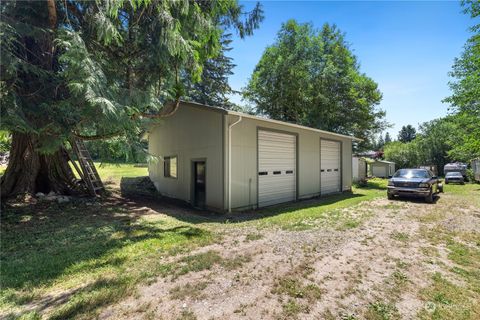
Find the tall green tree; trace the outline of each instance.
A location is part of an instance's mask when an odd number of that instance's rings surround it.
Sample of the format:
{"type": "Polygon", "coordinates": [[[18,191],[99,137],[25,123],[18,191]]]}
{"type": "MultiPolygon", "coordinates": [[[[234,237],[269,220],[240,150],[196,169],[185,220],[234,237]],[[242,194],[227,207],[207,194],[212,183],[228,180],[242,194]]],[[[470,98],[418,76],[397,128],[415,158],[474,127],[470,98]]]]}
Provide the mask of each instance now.
{"type": "Polygon", "coordinates": [[[385,145],[385,141],[382,135],[380,135],[378,140],[377,143],[376,149],[379,150],[383,149],[384,145],[385,145]]]}
{"type": "Polygon", "coordinates": [[[385,144],[391,143],[392,141],[392,139],[388,131],[385,136],[384,143],[385,141],[385,144]]]}
{"type": "Polygon", "coordinates": [[[421,124],[419,128],[419,132],[413,140],[405,142],[397,141],[386,144],[384,148],[384,153],[386,160],[395,162],[399,168],[411,167],[415,167],[423,165],[436,165],[440,174],[442,174],[444,165],[449,162],[456,159],[451,155],[452,145],[459,129],[457,126],[455,116],[449,116],[437,119],[421,124]]]}
{"type": "Polygon", "coordinates": [[[382,96],[375,82],[361,72],[356,58],[351,51],[343,35],[336,26],[326,24],[318,31],[310,24],[300,24],[292,19],[282,25],[274,44],[266,48],[251,77],[247,86],[244,90],[244,98],[255,106],[258,113],[274,119],[296,123],[339,133],[353,135],[366,139],[381,131],[386,125],[384,118],[385,113],[377,108],[382,96]]]}
{"type": "Polygon", "coordinates": [[[384,151],[384,156],[385,160],[394,162],[396,164],[396,168],[408,168],[417,167],[419,164],[418,148],[415,140],[411,142],[405,143],[399,141],[395,141],[385,146],[384,151]]]}
{"type": "Polygon", "coordinates": [[[251,34],[262,19],[262,11],[259,4],[247,15],[235,0],[207,1],[133,0],[90,1],[72,0],[59,1],[48,0],[44,1],[11,1],[1,3],[1,80],[0,84],[1,112],[1,128],[12,132],[10,162],[1,181],[1,197],[17,194],[54,191],[67,194],[84,192],[84,188],[78,184],[67,161],[64,145],[72,136],[90,140],[120,135],[136,138],[145,124],[175,110],[184,92],[180,79],[180,74],[185,73],[198,81],[205,61],[216,56],[220,48],[220,39],[223,29],[233,27],[241,37],[251,34]],[[178,103],[164,104],[172,99],[178,103]]]}
{"type": "Polygon", "coordinates": [[[399,141],[405,143],[410,142],[414,140],[416,136],[416,130],[412,125],[408,125],[406,126],[402,126],[401,130],[399,131],[398,138],[399,141]]]}
{"type": "Polygon", "coordinates": [[[452,117],[446,117],[444,118],[436,119],[422,124],[419,128],[420,133],[416,139],[416,144],[418,159],[418,165],[436,165],[439,173],[443,175],[443,169],[444,165],[451,161],[451,157],[449,153],[451,149],[451,140],[455,135],[457,130],[456,126],[452,121],[452,117]]]}
{"type": "Polygon", "coordinates": [[[450,103],[455,117],[455,122],[458,130],[453,138],[452,148],[449,152],[453,158],[463,161],[467,161],[480,156],[480,25],[479,21],[480,15],[480,1],[462,1],[465,13],[470,15],[472,19],[476,21],[470,30],[473,34],[468,40],[460,57],[455,60],[450,76],[454,79],[449,84],[452,91],[452,95],[443,101],[450,103]]]}
{"type": "Polygon", "coordinates": [[[480,25],[479,21],[480,15],[480,2],[475,0],[464,0],[461,4],[465,7],[464,12],[470,15],[477,23],[473,25],[470,29],[473,34],[467,41],[464,47],[464,50],[460,57],[455,59],[450,76],[455,79],[448,83],[453,94],[444,100],[450,103],[454,111],[459,112],[464,112],[473,116],[480,116],[480,25]]]}
{"type": "Polygon", "coordinates": [[[228,77],[233,74],[233,69],[235,65],[233,62],[233,58],[227,56],[227,54],[232,48],[230,47],[231,41],[231,34],[226,33],[222,35],[220,51],[216,57],[209,59],[204,63],[202,74],[198,82],[192,81],[190,76],[185,78],[185,89],[187,99],[196,102],[212,106],[221,107],[227,109],[231,109],[235,107],[233,103],[229,101],[229,95],[236,93],[229,84],[228,77]]]}

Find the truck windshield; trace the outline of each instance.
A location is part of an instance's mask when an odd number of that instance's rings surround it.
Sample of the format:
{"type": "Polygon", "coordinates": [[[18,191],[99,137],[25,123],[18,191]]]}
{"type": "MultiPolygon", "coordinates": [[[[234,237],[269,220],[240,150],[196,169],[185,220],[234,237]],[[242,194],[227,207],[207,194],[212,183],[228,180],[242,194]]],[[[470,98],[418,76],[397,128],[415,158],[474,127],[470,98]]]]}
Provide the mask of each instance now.
{"type": "Polygon", "coordinates": [[[449,172],[445,175],[448,177],[458,176],[458,177],[463,175],[459,172],[449,172]]]}
{"type": "Polygon", "coordinates": [[[393,177],[404,178],[429,178],[429,175],[427,171],[425,170],[402,169],[401,169],[396,172],[393,177]]]}

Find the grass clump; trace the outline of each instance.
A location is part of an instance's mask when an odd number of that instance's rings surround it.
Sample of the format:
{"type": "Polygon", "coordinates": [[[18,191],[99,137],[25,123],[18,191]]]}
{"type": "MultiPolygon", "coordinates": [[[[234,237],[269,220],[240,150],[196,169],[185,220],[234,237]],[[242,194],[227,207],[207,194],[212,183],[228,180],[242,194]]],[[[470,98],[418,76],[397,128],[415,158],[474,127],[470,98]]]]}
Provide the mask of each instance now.
{"type": "Polygon", "coordinates": [[[405,233],[401,232],[394,232],[391,234],[391,238],[395,240],[403,242],[407,242],[409,239],[409,235],[405,233]]]}
{"type": "Polygon", "coordinates": [[[183,286],[177,286],[170,290],[170,295],[172,299],[180,300],[184,300],[187,298],[197,299],[197,300],[202,298],[202,294],[203,290],[207,288],[209,282],[203,281],[201,282],[195,283],[193,284],[189,283],[183,286]]]}
{"type": "Polygon", "coordinates": [[[377,301],[370,304],[367,311],[365,318],[373,320],[387,320],[400,319],[400,316],[396,307],[394,304],[382,301],[377,301]]]}
{"type": "Polygon", "coordinates": [[[300,304],[293,299],[289,299],[286,303],[282,305],[282,311],[283,311],[279,318],[282,319],[298,319],[298,315],[301,313],[308,313],[310,308],[306,305],[302,304],[300,304]]]}
{"type": "Polygon", "coordinates": [[[192,311],[188,310],[183,310],[180,315],[177,319],[178,320],[196,320],[197,318],[195,314],[192,311]]]}
{"type": "Polygon", "coordinates": [[[222,257],[218,252],[212,250],[188,256],[182,258],[175,263],[164,266],[166,274],[171,273],[174,279],[182,275],[192,272],[199,272],[205,270],[209,270],[216,265],[218,265],[229,271],[237,269],[243,266],[243,264],[251,261],[251,257],[246,255],[240,255],[230,259],[222,257]]]}
{"type": "Polygon", "coordinates": [[[245,263],[251,262],[252,259],[251,256],[245,255],[239,255],[235,257],[230,259],[223,259],[221,263],[222,267],[227,270],[229,271],[238,269],[242,267],[245,263]]]}
{"type": "Polygon", "coordinates": [[[408,280],[408,277],[402,272],[398,270],[396,270],[392,275],[393,278],[396,285],[401,285],[405,284],[408,280]]]}
{"type": "Polygon", "coordinates": [[[183,258],[178,261],[179,264],[176,269],[175,274],[177,276],[186,274],[190,272],[197,272],[211,269],[214,265],[219,263],[222,261],[222,257],[215,251],[209,250],[209,251],[189,256],[183,258]]]}
{"type": "Polygon", "coordinates": [[[245,240],[245,241],[249,242],[247,241],[255,241],[263,238],[263,235],[259,233],[250,233],[246,235],[245,240]]]}
{"type": "Polygon", "coordinates": [[[317,285],[313,284],[304,285],[297,279],[287,277],[279,280],[273,288],[272,293],[286,295],[293,298],[298,298],[305,299],[310,302],[313,302],[321,298],[322,291],[317,285]]]}

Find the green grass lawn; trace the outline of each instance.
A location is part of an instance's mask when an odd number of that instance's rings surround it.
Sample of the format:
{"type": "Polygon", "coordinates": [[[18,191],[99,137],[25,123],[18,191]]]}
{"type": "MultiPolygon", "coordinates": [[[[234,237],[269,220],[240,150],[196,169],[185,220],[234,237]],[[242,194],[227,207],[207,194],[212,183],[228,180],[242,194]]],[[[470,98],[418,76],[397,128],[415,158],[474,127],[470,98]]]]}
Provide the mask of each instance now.
{"type": "MultiPolygon", "coordinates": [[[[115,182],[119,182],[122,177],[129,177],[148,176],[148,167],[138,167],[133,164],[117,163],[94,162],[98,172],[102,180],[105,181],[110,180],[115,182]]],[[[75,174],[77,174],[74,169],[75,174]]]]}
{"type": "MultiPolygon", "coordinates": [[[[148,176],[148,167],[137,167],[132,164],[118,163],[109,163],[95,162],[95,165],[103,181],[104,180],[108,180],[119,181],[123,177],[127,177],[148,176]]],[[[7,166],[0,166],[0,177],[5,171],[7,166]]],[[[78,175],[74,169],[74,171],[78,178],[78,175]]]]}

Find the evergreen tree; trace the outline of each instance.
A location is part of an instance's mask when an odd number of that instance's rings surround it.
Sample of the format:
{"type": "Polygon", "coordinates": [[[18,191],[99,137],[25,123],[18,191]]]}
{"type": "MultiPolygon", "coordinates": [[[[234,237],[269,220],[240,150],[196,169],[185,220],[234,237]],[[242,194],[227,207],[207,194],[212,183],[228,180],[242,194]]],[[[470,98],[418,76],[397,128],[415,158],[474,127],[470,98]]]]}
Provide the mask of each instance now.
{"type": "Polygon", "coordinates": [[[377,143],[377,150],[382,150],[385,144],[385,143],[384,139],[382,135],[380,135],[380,136],[377,143]]]}
{"type": "Polygon", "coordinates": [[[256,107],[258,112],[274,119],[296,123],[339,133],[352,135],[366,139],[385,128],[384,112],[375,107],[380,103],[382,96],[375,82],[360,71],[358,61],[349,48],[343,34],[334,26],[326,24],[319,30],[315,30],[310,24],[299,24],[292,19],[282,25],[275,43],[267,48],[257,65],[244,92],[244,97],[256,107]]]}
{"type": "Polygon", "coordinates": [[[185,81],[186,93],[187,99],[196,102],[212,106],[221,107],[226,109],[230,109],[235,106],[229,100],[229,95],[236,93],[230,86],[228,82],[228,77],[233,74],[233,69],[235,65],[232,61],[234,59],[225,55],[233,48],[230,47],[231,39],[231,34],[223,34],[221,40],[221,46],[219,54],[215,57],[206,61],[203,67],[203,70],[200,81],[196,82],[191,81],[191,77],[186,77],[185,81]]]}
{"type": "Polygon", "coordinates": [[[384,144],[387,144],[391,142],[392,142],[392,140],[388,131],[385,136],[384,142],[386,143],[384,144]]]}
{"type": "Polygon", "coordinates": [[[135,142],[144,125],[174,110],[184,92],[179,76],[184,73],[196,80],[201,76],[204,62],[218,54],[222,29],[232,27],[243,37],[252,33],[263,17],[259,3],[247,16],[235,0],[211,1],[130,0],[92,1],[62,0],[1,2],[1,78],[0,87],[2,128],[13,132],[9,164],[1,181],[1,197],[25,193],[56,191],[63,194],[82,193],[86,191],[76,180],[65,156],[64,144],[73,137],[91,140],[123,135],[135,142]],[[177,102],[164,104],[173,100],[177,102]]]}
{"type": "Polygon", "coordinates": [[[402,128],[399,132],[398,136],[398,140],[401,142],[406,143],[414,140],[416,136],[416,130],[412,125],[408,125],[406,126],[402,126],[402,128]]]}

